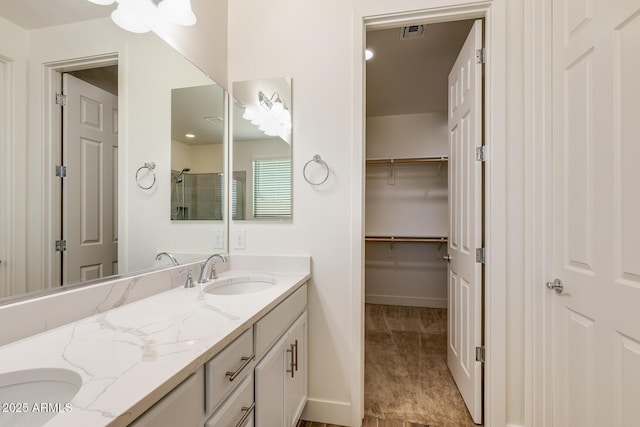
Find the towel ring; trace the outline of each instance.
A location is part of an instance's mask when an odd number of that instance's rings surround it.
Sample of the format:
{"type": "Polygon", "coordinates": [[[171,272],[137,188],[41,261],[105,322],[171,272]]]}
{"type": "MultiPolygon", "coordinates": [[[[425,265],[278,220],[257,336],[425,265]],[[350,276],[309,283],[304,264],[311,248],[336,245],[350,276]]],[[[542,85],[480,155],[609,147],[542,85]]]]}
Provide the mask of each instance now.
{"type": "Polygon", "coordinates": [[[322,159],[320,155],[315,154],[312,159],[305,164],[303,168],[303,176],[306,181],[311,185],[317,186],[322,184],[326,182],[330,174],[330,170],[328,164],[322,159]],[[307,167],[313,162],[320,164],[326,169],[326,173],[323,179],[319,182],[312,182],[307,176],[307,167]]]}
{"type": "Polygon", "coordinates": [[[135,175],[137,185],[142,189],[147,190],[151,189],[155,185],[156,181],[156,175],[154,171],[156,166],[155,162],[149,162],[151,163],[146,163],[138,169],[135,175]],[[149,174],[153,175],[153,180],[150,185],[146,186],[141,183],[141,178],[149,174]],[[144,170],[148,171],[144,175],[140,176],[140,173],[144,170]]]}

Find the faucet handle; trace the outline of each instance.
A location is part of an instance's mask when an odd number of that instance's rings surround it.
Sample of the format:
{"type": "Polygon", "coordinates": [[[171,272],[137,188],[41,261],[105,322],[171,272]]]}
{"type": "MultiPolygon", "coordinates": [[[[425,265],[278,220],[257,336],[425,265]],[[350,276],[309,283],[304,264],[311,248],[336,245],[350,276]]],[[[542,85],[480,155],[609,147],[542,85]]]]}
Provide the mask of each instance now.
{"type": "Polygon", "coordinates": [[[184,287],[187,288],[192,288],[195,286],[193,280],[192,270],[190,269],[185,269],[180,271],[180,273],[182,273],[186,272],[186,279],[184,287]]]}

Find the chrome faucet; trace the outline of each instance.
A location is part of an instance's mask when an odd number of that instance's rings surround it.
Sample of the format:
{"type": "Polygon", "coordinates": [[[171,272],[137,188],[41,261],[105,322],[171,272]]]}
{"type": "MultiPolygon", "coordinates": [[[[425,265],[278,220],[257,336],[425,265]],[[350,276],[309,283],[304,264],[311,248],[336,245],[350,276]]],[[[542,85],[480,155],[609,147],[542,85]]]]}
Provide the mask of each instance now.
{"type": "Polygon", "coordinates": [[[204,283],[210,280],[216,279],[217,277],[215,259],[218,258],[223,262],[227,262],[228,260],[224,254],[217,253],[210,256],[204,263],[201,270],[199,278],[198,283],[204,283]],[[209,279],[205,279],[207,273],[208,267],[210,270],[210,274],[208,278],[209,279]]]}
{"type": "Polygon", "coordinates": [[[161,252],[156,255],[155,260],[159,260],[164,256],[168,257],[171,261],[173,265],[174,266],[178,266],[179,264],[176,258],[171,254],[167,252],[161,252]]]}

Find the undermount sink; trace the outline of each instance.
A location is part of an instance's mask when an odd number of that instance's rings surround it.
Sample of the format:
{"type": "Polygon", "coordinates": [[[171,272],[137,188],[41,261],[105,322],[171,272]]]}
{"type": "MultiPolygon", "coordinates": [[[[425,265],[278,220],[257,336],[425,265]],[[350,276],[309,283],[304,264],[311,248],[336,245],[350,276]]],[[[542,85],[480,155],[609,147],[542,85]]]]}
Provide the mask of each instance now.
{"type": "Polygon", "coordinates": [[[71,410],[70,401],[78,392],[82,384],[82,380],[79,374],[70,370],[58,368],[43,368],[9,372],[0,374],[0,402],[4,405],[1,409],[3,413],[0,417],[0,427],[40,426],[44,424],[60,412],[67,412],[71,410]]]}
{"type": "Polygon", "coordinates": [[[236,295],[253,293],[265,290],[274,286],[277,282],[275,279],[267,277],[245,277],[241,278],[235,278],[225,279],[207,286],[204,290],[207,293],[215,295],[236,295]]]}

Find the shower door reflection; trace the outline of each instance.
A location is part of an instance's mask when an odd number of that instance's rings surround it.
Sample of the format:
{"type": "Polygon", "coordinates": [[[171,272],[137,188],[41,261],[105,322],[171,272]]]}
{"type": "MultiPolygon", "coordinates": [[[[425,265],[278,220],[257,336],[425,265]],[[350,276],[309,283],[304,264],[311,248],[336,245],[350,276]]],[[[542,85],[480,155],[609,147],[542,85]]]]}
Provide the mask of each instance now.
{"type": "Polygon", "coordinates": [[[189,173],[190,168],[184,168],[180,171],[176,170],[172,170],[171,179],[171,220],[222,220],[224,209],[223,203],[224,185],[223,173],[197,173],[193,174],[189,173]]]}

